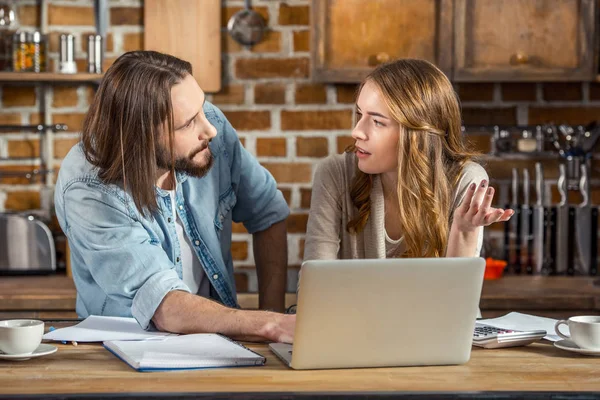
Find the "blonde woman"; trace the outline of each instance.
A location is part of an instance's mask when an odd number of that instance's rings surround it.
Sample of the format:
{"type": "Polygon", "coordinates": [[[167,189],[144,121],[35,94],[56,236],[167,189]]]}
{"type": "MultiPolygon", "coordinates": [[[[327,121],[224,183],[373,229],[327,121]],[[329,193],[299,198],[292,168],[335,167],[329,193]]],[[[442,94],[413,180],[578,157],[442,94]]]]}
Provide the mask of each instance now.
{"type": "Polygon", "coordinates": [[[369,75],[360,87],[356,104],[356,123],[352,133],[355,143],[343,154],[330,157],[318,165],[314,180],[304,259],[362,259],[404,257],[470,257],[479,255],[483,237],[483,227],[499,221],[507,221],[515,212],[491,207],[494,189],[488,186],[488,177],[484,169],[472,160],[473,155],[465,148],[461,133],[461,119],[459,102],[451,84],[444,74],[432,64],[424,60],[403,59],[379,66],[369,75]]]}

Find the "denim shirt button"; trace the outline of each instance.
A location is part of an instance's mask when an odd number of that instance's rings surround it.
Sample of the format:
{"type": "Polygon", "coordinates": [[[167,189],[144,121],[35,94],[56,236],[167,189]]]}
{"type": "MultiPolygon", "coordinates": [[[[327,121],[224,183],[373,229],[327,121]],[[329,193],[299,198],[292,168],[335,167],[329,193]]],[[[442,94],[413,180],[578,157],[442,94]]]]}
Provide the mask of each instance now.
{"type": "Polygon", "coordinates": [[[214,274],[213,276],[213,280],[214,278],[215,280],[219,278],[219,275],[218,274],[214,274]]]}
{"type": "Polygon", "coordinates": [[[197,247],[198,246],[200,245],[200,241],[199,240],[195,240],[194,243],[197,247]]]}
{"type": "Polygon", "coordinates": [[[180,205],[179,208],[181,210],[183,210],[184,207],[182,206],[184,205],[180,205]]]}
{"type": "Polygon", "coordinates": [[[170,224],[172,220],[171,217],[168,217],[167,221],[168,221],[170,224]]]}
{"type": "Polygon", "coordinates": [[[177,257],[176,260],[177,263],[181,262],[180,261],[180,257],[177,257]]]}

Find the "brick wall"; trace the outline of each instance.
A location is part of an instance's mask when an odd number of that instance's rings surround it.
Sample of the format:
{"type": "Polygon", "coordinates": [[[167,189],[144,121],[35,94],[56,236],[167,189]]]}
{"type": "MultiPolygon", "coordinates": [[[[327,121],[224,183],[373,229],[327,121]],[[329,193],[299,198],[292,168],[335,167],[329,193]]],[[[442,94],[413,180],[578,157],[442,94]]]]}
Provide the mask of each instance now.
{"type": "MultiPolygon", "coordinates": [[[[221,92],[210,95],[209,99],[222,109],[238,132],[243,144],[274,175],[292,210],[288,223],[289,263],[289,291],[295,290],[297,270],[302,257],[314,166],[323,157],[340,152],[349,144],[355,85],[324,85],[311,82],[310,67],[309,0],[254,0],[254,6],[268,21],[269,31],[262,42],[251,49],[242,47],[229,38],[224,29],[222,37],[223,65],[223,88],[221,92]]],[[[534,124],[547,122],[584,124],[600,116],[600,83],[480,83],[456,85],[462,101],[465,124],[534,124]]],[[[77,140],[77,133],[93,92],[90,86],[55,86],[50,92],[50,110],[53,122],[70,124],[70,132],[57,134],[53,146],[55,157],[60,160],[77,140]]],[[[82,59],[81,68],[85,65],[81,38],[94,30],[92,1],[88,0],[59,1],[48,0],[51,59],[56,59],[58,35],[66,31],[77,35],[77,52],[82,59]]],[[[143,19],[141,1],[133,0],[111,0],[107,66],[122,52],[142,48],[143,19]]],[[[5,85],[0,87],[1,99],[0,123],[32,123],[40,121],[39,106],[39,90],[31,86],[5,85]]],[[[40,195],[41,185],[22,178],[0,178],[0,210],[20,210],[44,207],[46,194],[40,195]]],[[[257,285],[250,238],[240,224],[234,227],[233,253],[238,272],[237,279],[240,291],[256,291],[257,285]]],[[[38,136],[31,134],[7,133],[0,135],[0,157],[35,157],[39,155],[40,144],[38,136]]],[[[501,160],[484,159],[491,178],[500,184],[506,182],[512,167],[527,168],[533,173],[533,161],[506,162],[501,160]]],[[[39,23],[36,1],[19,1],[21,25],[34,29],[39,23]]],[[[223,0],[222,28],[231,15],[244,6],[242,0],[223,0]]],[[[469,138],[479,151],[489,151],[489,136],[472,134],[469,138]]],[[[0,161],[0,170],[29,169],[33,163],[27,161],[12,162],[0,161]]],[[[556,178],[556,164],[547,163],[546,177],[556,178]]],[[[502,226],[490,231],[492,239],[498,239],[502,226]]],[[[64,248],[64,241],[59,235],[57,242],[60,256],[64,248]]],[[[600,193],[594,193],[595,202],[600,202],[600,193]]],[[[59,234],[59,227],[54,222],[51,227],[59,234]]]]}

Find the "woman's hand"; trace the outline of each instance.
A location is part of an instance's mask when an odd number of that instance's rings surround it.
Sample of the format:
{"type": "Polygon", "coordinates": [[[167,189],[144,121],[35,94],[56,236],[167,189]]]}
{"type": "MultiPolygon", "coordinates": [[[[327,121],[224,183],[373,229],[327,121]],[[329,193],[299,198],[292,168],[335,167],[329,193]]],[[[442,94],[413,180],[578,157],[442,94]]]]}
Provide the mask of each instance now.
{"type": "Polygon", "coordinates": [[[491,206],[494,194],[494,187],[488,187],[488,180],[482,180],[478,186],[474,183],[471,184],[460,206],[455,210],[451,229],[464,234],[474,232],[481,226],[487,226],[496,222],[504,222],[509,220],[514,213],[513,209],[505,209],[495,208],[491,206]]]}

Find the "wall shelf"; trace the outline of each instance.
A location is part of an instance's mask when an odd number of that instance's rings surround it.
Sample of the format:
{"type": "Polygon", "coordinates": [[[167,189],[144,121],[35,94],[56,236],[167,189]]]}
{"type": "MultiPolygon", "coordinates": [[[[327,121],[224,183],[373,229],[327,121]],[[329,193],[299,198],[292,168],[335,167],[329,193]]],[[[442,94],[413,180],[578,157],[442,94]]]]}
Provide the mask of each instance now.
{"type": "Polygon", "coordinates": [[[36,73],[34,72],[0,72],[0,82],[94,82],[98,81],[102,78],[103,74],[80,73],[72,74],[67,74],[47,72],[36,73]]]}

